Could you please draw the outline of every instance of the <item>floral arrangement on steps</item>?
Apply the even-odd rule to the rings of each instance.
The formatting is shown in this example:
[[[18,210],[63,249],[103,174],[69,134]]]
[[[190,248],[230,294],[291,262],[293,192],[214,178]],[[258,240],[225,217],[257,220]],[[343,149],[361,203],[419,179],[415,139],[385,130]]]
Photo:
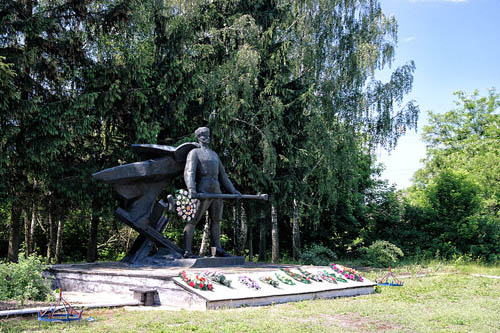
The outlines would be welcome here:
[[[239,282],[251,289],[259,290],[261,288],[257,282],[247,276],[239,276]]]
[[[181,218],[187,222],[191,221],[194,217],[196,213],[197,209],[199,205],[199,200],[191,198],[191,196],[187,190],[176,190],[175,194],[176,212]]]
[[[214,271],[206,271],[201,274],[201,275],[206,278],[213,282],[223,285],[229,288],[231,288],[231,283],[232,281],[228,279],[227,278],[223,273]]]
[[[311,284],[311,279],[301,274],[296,273],[291,271],[290,268],[280,268],[280,270],[287,274],[289,276],[293,279],[300,282],[307,284]]]
[[[298,267],[299,272],[308,278],[309,278],[314,281],[319,282],[323,282],[324,280],[322,277],[317,274],[314,274],[305,270],[301,269],[303,268]]]
[[[213,291],[213,286],[205,277],[201,277],[197,275],[193,276],[189,275],[184,271],[182,271],[179,275],[179,276],[186,284],[195,289]]]
[[[272,276],[263,276],[265,277],[261,277],[259,280],[264,283],[269,284],[275,288],[278,288],[279,284],[279,282],[275,280],[274,280]]]
[[[293,280],[285,276],[281,276],[280,274],[276,273],[275,274],[276,276],[279,281],[285,284],[290,285],[294,285],[296,284],[292,281]]]
[[[347,279],[354,281],[360,282],[364,282],[363,278],[360,273],[351,268],[349,268],[331,263],[330,266],[336,273],[340,274]]]
[[[333,279],[337,282],[347,283],[348,281],[345,279],[344,279],[342,275],[338,275],[334,273],[330,273],[326,271],[323,271],[324,274],[332,279]]]
[[[325,272],[319,271],[314,276],[322,281],[326,281],[330,283],[334,283],[337,284],[335,277]]]

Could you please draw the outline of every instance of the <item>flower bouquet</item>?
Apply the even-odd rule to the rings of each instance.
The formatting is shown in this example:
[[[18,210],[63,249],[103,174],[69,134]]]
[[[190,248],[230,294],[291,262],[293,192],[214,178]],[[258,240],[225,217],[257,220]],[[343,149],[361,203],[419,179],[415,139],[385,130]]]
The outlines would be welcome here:
[[[319,271],[315,274],[313,275],[315,279],[319,280],[320,281],[326,281],[330,283],[334,283],[336,284],[337,282],[334,276],[331,275],[326,273],[326,272]]]
[[[304,276],[304,275],[292,272],[289,268],[280,268],[280,270],[287,274],[289,276],[293,279],[300,282],[307,284],[311,284],[311,279],[308,277]]]
[[[278,288],[279,284],[279,282],[273,279],[272,276],[264,276],[266,277],[261,277],[259,280],[264,283],[269,284],[275,288]]]
[[[292,281],[293,280],[285,276],[281,276],[280,274],[276,273],[275,274],[276,276],[279,281],[285,284],[290,285],[294,285],[296,284]]]
[[[330,273],[326,271],[323,271],[323,275],[324,274],[331,279],[335,281],[336,284],[338,282],[347,283],[347,280],[342,277],[341,275],[337,275],[334,273]]]
[[[360,273],[351,268],[349,268],[331,263],[330,266],[335,272],[350,280],[359,282],[363,282],[363,278]]]
[[[193,276],[188,275],[185,271],[182,271],[179,275],[179,276],[186,284],[195,289],[206,290],[214,291],[213,290],[213,285],[207,281],[206,277],[201,277],[197,275]]]
[[[191,198],[191,197],[187,190],[176,190],[175,195],[176,212],[181,218],[187,222],[191,221],[194,217],[197,211],[197,208],[199,204],[199,200]]]
[[[319,276],[317,275],[319,274],[314,274],[310,272],[306,271],[299,267],[296,269],[298,269],[300,273],[314,281],[319,282],[323,282],[324,279]]]
[[[231,280],[227,279],[225,275],[219,272],[213,271],[206,271],[202,273],[202,276],[212,281],[213,282],[223,285],[229,288],[231,288]]]
[[[259,291],[260,287],[258,283],[252,279],[246,276],[239,276],[239,282],[251,289],[255,289]]]

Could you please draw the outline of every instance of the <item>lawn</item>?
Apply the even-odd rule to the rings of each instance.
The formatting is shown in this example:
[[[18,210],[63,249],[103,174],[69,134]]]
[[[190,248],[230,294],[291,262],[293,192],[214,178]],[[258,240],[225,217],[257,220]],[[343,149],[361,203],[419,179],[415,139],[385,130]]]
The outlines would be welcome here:
[[[500,267],[486,267],[478,265],[448,265],[435,262],[425,266],[408,265],[397,268],[396,272],[413,274],[411,278],[406,277],[404,287],[377,287],[381,292],[370,295],[357,297],[308,301],[260,307],[218,310],[204,312],[184,311],[133,311],[122,309],[88,310],[85,318],[92,315],[96,321],[85,322],[80,326],[73,324],[69,327],[65,324],[42,324],[39,330],[36,318],[14,318],[0,321],[0,331],[55,331],[114,332],[136,331],[143,332],[187,332],[191,331],[204,332],[289,332],[298,331],[302,332],[387,331],[398,331],[425,332],[431,331],[456,332],[500,332],[500,279],[480,277],[471,274],[500,275]],[[365,274],[370,279],[374,280],[376,272]]]

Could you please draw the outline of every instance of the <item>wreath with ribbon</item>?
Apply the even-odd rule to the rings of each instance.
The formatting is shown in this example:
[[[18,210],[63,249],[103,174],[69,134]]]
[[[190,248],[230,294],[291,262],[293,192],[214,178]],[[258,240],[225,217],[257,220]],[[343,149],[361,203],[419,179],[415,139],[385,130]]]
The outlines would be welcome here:
[[[199,200],[191,198],[191,196],[187,190],[181,190],[176,190],[175,195],[176,212],[183,220],[187,222],[191,221],[194,217],[197,211],[199,204]]]

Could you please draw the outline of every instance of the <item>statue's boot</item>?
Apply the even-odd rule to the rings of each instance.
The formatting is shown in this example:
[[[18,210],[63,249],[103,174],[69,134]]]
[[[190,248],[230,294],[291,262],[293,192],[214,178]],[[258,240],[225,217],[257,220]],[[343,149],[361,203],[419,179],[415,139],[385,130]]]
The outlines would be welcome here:
[[[216,256],[219,257],[232,257],[232,255],[224,251],[221,247],[217,247],[216,250]]]
[[[200,258],[200,256],[195,255],[190,251],[185,251],[183,255],[183,258],[188,259]]]

